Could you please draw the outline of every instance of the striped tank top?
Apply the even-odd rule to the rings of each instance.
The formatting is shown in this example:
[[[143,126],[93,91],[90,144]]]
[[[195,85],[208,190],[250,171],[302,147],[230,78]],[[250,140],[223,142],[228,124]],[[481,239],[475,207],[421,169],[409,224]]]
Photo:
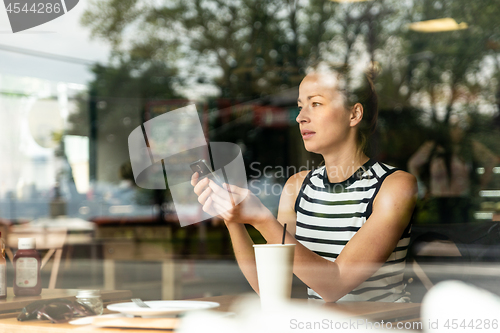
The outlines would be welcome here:
[[[325,166],[312,171],[305,177],[295,203],[295,209],[297,217],[295,238],[304,246],[327,260],[334,261],[347,243],[364,224],[371,214],[374,200],[385,178],[398,169],[375,161],[369,160],[347,180],[339,183],[330,183],[327,177]],[[364,282],[338,301],[376,301],[393,302],[406,300],[403,279],[407,250],[410,239],[411,223],[403,233],[395,249],[380,269]],[[312,289],[308,288],[309,298],[322,299],[319,295]]]

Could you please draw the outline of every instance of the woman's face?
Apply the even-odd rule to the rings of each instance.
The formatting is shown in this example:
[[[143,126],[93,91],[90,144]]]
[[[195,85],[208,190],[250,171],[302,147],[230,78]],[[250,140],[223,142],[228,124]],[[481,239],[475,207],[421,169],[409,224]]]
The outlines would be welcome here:
[[[329,75],[313,73],[306,76],[301,83],[299,87],[299,92],[298,105],[300,112],[296,119],[299,124],[300,129],[306,150],[323,155],[329,152],[352,139],[351,127],[352,125],[351,112],[345,109],[344,97],[337,89],[337,83],[334,75]]]

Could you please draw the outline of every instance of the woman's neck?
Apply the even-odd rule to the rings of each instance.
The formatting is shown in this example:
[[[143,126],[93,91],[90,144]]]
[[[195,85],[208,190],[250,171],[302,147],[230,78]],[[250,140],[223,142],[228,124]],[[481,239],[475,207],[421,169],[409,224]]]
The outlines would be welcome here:
[[[357,149],[341,152],[336,152],[335,154],[323,155],[325,163],[328,179],[332,183],[336,183],[341,182],[347,179],[355,173],[360,167],[366,163],[369,159],[364,153],[359,151]]]

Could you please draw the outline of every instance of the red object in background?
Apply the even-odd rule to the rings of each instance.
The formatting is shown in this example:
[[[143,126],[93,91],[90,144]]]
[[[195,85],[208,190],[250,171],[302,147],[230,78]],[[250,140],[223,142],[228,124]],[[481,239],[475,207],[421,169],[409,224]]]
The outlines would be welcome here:
[[[290,117],[289,110],[280,107],[266,106],[254,106],[254,124],[257,126],[265,127],[282,128],[290,126]]]
[[[172,99],[168,100],[156,100],[147,102],[146,104],[144,117],[145,121],[147,121],[157,116],[165,113],[171,111],[181,108],[194,103],[189,100],[185,99]]]
[[[223,124],[227,123],[230,121],[231,117],[231,108],[234,104],[233,100],[220,98],[218,99],[217,100],[217,108],[219,111],[219,116],[221,119]]]

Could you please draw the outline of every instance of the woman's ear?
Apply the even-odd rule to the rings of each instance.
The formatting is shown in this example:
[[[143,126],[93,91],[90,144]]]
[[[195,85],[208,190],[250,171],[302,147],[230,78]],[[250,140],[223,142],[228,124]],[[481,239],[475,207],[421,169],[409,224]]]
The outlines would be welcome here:
[[[351,112],[350,125],[353,127],[360,123],[363,117],[363,107],[361,103],[357,103],[352,107]]]

